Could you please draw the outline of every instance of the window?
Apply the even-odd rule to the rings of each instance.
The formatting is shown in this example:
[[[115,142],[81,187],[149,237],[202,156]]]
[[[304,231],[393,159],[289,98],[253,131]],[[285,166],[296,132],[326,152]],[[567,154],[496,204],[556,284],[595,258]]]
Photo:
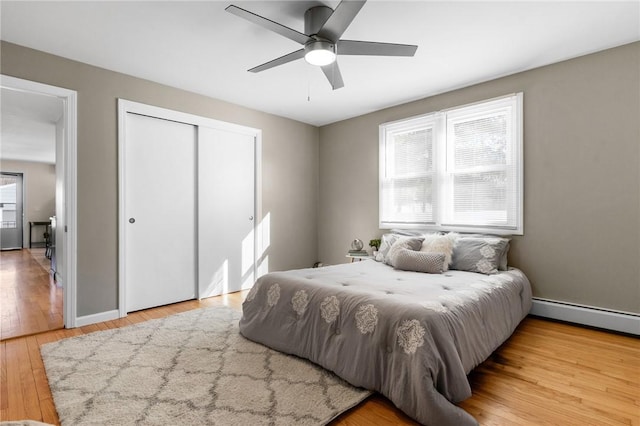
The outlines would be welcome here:
[[[522,93],[519,94],[380,125],[380,228],[414,228],[502,234],[523,234],[522,210],[523,202],[522,179]]]
[[[17,177],[3,174],[0,178],[0,229],[17,229],[17,224],[16,204],[17,196]]]

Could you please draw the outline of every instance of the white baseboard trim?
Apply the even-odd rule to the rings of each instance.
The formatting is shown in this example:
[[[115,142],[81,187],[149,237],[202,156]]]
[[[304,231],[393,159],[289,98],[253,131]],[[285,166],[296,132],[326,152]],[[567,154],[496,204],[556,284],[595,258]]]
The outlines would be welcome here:
[[[537,298],[533,298],[533,303],[530,314],[542,317],[610,330],[636,335],[640,335],[640,315],[625,312],[621,312],[551,300]]]
[[[76,327],[79,327],[106,321],[114,320],[119,318],[119,310],[113,310],[84,316],[80,317],[77,317],[75,323]]]

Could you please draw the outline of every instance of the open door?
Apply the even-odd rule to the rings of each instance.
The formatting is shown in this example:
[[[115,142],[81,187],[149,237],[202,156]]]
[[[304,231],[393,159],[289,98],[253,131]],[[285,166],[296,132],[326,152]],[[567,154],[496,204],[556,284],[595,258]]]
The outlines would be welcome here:
[[[0,250],[22,249],[23,245],[23,178],[21,173],[12,173],[0,172]]]

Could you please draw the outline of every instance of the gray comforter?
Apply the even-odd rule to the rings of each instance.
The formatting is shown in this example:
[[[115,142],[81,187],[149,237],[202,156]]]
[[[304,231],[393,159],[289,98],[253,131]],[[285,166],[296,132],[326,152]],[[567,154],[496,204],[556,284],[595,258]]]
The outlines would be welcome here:
[[[529,311],[531,304],[531,290],[528,280],[520,270],[513,269],[493,275],[449,270],[443,274],[428,274],[395,270],[391,267],[371,260],[321,268],[271,273],[259,278],[244,302],[240,331],[247,338],[283,352],[306,358],[332,371],[354,385],[379,392],[387,397],[400,409],[421,423],[428,425],[475,425],[477,420],[454,404],[472,396],[467,374],[506,340]]]

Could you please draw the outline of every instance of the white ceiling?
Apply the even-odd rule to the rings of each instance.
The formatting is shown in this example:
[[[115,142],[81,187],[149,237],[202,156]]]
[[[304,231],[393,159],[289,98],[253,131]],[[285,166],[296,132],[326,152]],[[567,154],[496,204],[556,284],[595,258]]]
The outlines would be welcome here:
[[[0,134],[0,159],[5,160],[31,161],[55,164],[56,123],[63,114],[63,101],[56,97],[2,88],[0,94],[1,129]]]
[[[344,34],[345,39],[418,44],[417,55],[412,58],[385,58],[344,55],[338,59],[346,87],[333,91],[320,70],[300,60],[256,74],[245,70],[300,48],[298,44],[224,11],[229,4],[237,5],[302,32],[304,10],[322,3],[334,8],[339,1],[229,1],[56,2],[18,2],[2,0],[1,5],[1,39],[90,64],[316,125],[323,125],[424,97],[624,44],[640,40],[640,1],[539,1],[535,2],[515,1],[368,1]]]

